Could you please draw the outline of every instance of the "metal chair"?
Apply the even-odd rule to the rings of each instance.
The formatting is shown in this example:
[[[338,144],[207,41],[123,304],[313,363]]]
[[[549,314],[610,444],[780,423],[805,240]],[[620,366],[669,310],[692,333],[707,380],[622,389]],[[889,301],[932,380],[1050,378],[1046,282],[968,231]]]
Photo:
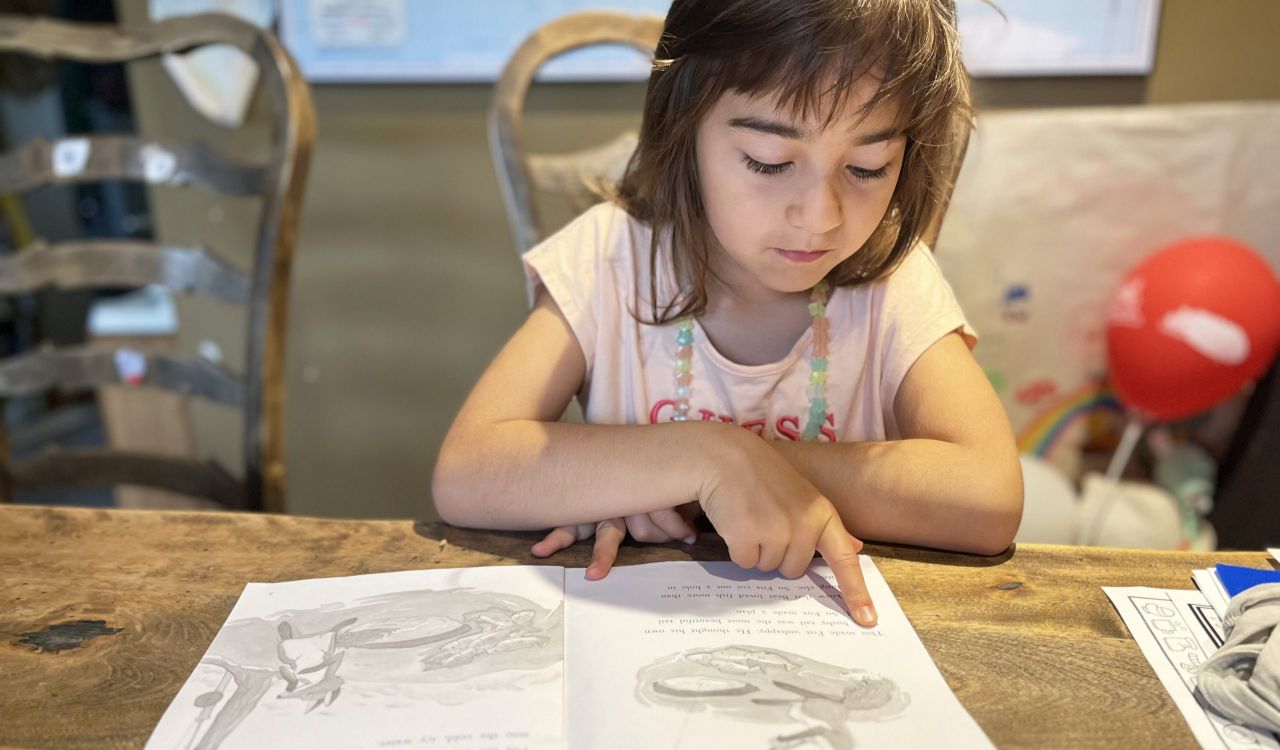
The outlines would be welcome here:
[[[167,186],[185,186],[262,201],[251,269],[235,268],[201,246],[175,246],[143,241],[87,239],[50,244],[36,239],[0,262],[0,295],[24,294],[50,285],[66,288],[127,287],[160,284],[176,292],[202,295],[247,308],[246,367],[241,375],[203,359],[91,346],[48,348],[0,360],[0,398],[120,384],[164,389],[242,410],[244,461],[241,479],[209,461],[108,450],[54,451],[15,465],[5,449],[0,461],[0,498],[8,497],[14,488],[44,486],[142,485],[209,499],[231,508],[280,511],[284,508],[283,360],[291,266],[315,122],[309,89],[293,59],[273,35],[234,17],[209,13],[128,28],[21,16],[0,16],[0,52],[92,63],[118,63],[149,59],[215,44],[233,45],[253,58],[272,104],[271,154],[264,164],[241,163],[201,143],[187,143],[126,134],[36,139],[0,155],[0,194],[18,194],[44,186],[120,179]]]

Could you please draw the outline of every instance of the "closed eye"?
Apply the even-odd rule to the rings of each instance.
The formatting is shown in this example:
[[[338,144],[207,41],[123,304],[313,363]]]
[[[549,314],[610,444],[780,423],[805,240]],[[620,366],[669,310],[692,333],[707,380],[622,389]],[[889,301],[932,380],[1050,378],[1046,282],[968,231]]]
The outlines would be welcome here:
[[[859,180],[868,181],[882,178],[888,175],[889,165],[887,164],[875,170],[852,166],[848,167],[849,173]]]
[[[741,160],[749,169],[757,173],[767,175],[774,175],[782,173],[789,168],[793,163],[787,162],[773,164],[761,162],[744,153]]]

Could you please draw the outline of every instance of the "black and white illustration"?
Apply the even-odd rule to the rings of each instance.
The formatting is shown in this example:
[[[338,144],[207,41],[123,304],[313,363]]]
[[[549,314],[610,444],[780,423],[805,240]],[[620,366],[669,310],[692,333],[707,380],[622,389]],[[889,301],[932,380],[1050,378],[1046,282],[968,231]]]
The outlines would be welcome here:
[[[444,732],[447,722],[425,722],[424,717],[443,714],[466,715],[468,706],[489,710],[525,690],[546,693],[558,706],[564,659],[563,601],[540,603],[523,595],[467,586],[390,591],[338,601],[324,599],[309,607],[288,607],[259,615],[239,616],[234,610],[171,707],[148,746],[201,750],[230,747],[311,746],[317,737],[341,747],[358,735],[371,746],[407,739],[421,740],[426,732]],[[241,601],[261,609],[272,604],[273,585],[250,585]],[[517,720],[510,728],[524,731]]]
[[[641,669],[637,675],[636,697],[644,705],[669,707],[688,712],[709,712],[753,722],[775,725],[779,731],[771,740],[768,748],[829,748],[833,750],[852,750],[856,745],[852,722],[885,721],[905,716],[911,699],[893,680],[867,670],[841,667],[778,649],[754,646],[735,645],[692,649],[669,655]]]
[[[798,580],[738,567],[730,562],[675,562],[617,567],[602,581],[586,581],[578,571],[566,570],[566,701],[570,709],[566,726],[568,749],[650,750],[655,747],[689,750],[723,746],[748,750],[828,750],[939,747],[989,750],[994,746],[950,690],[872,559],[861,557],[862,571],[880,619],[871,629],[857,625],[848,614],[828,566],[816,561]]]

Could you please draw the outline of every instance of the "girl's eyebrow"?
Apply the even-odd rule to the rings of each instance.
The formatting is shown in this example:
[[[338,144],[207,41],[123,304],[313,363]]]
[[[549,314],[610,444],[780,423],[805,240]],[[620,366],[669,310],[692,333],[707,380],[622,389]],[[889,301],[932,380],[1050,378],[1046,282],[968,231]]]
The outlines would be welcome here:
[[[754,117],[739,117],[730,119],[728,123],[730,127],[783,137],[792,140],[806,141],[810,139],[810,134],[806,131],[786,123]],[[855,145],[861,146],[893,140],[902,136],[902,132],[893,128],[887,128],[874,132],[861,135],[855,138]]]
[[[793,140],[808,140],[809,136],[807,132],[793,126],[776,121],[766,120],[754,117],[730,118],[728,125],[734,128],[754,131],[766,134],[778,136]]]

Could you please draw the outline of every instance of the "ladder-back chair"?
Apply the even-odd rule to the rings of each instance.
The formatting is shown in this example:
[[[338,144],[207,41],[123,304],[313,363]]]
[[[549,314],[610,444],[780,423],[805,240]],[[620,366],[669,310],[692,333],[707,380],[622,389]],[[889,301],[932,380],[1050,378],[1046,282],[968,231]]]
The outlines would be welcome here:
[[[0,16],[0,52],[99,64],[146,60],[210,45],[230,45],[246,53],[257,64],[260,82],[271,103],[270,156],[265,163],[242,163],[204,144],[129,134],[78,136],[32,140],[0,155],[0,194],[19,194],[45,186],[112,180],[138,181],[155,186],[189,186],[227,196],[261,199],[251,268],[237,269],[197,243],[182,246],[135,240],[86,239],[54,243],[35,240],[0,261],[0,294],[17,296],[50,286],[65,288],[116,288],[160,284],[175,292],[200,295],[247,308],[245,369],[239,375],[207,359],[92,346],[45,348],[0,360],[0,398],[121,384],[163,389],[239,409],[243,417],[243,477],[237,478],[211,461],[110,450],[55,450],[20,463],[0,454],[0,495],[22,487],[138,485],[209,499],[231,508],[284,510],[284,352],[291,267],[315,124],[310,92],[294,60],[272,34],[228,15],[206,14],[129,27],[65,22],[44,17]]]

